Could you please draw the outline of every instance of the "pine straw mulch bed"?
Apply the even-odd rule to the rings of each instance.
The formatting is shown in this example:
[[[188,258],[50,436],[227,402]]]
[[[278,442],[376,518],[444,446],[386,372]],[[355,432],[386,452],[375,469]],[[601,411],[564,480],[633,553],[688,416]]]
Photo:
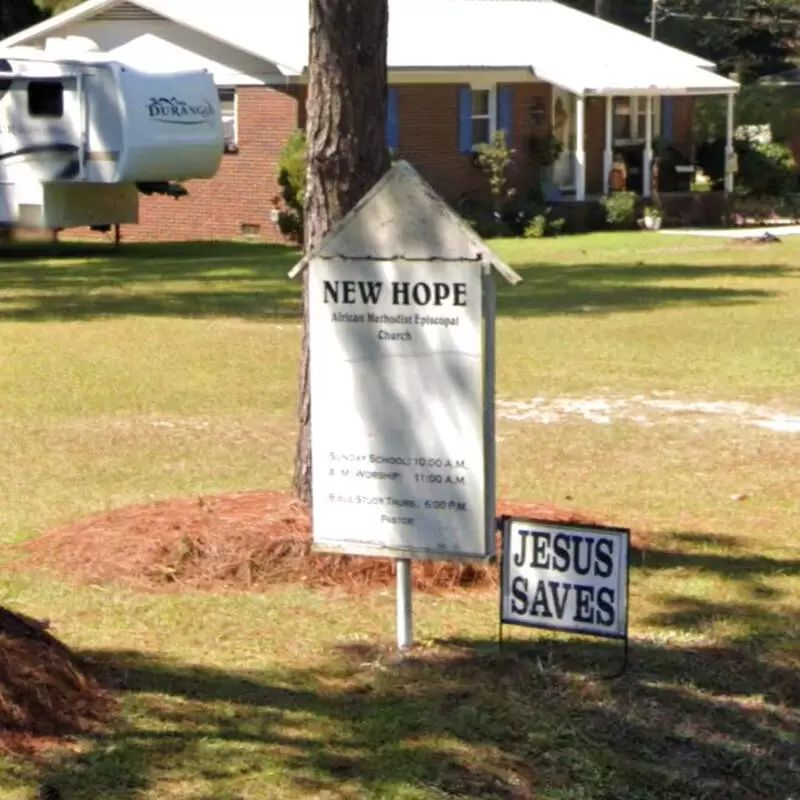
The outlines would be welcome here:
[[[124,582],[148,590],[186,589],[205,590],[256,590],[286,583],[361,592],[389,586],[395,580],[392,560],[312,553],[309,511],[287,494],[269,491],[162,501],[151,505],[122,508],[87,518],[50,532],[22,546],[24,558],[31,566],[54,569],[88,583]],[[412,569],[417,590],[430,592],[496,587],[498,578],[496,565],[415,562]],[[597,518],[547,505],[499,502],[497,515],[513,515],[566,523],[598,524]]]
[[[114,707],[112,697],[91,673],[83,661],[47,631],[47,624],[0,607],[0,753],[15,754],[33,754],[64,742],[62,738],[96,731]]]

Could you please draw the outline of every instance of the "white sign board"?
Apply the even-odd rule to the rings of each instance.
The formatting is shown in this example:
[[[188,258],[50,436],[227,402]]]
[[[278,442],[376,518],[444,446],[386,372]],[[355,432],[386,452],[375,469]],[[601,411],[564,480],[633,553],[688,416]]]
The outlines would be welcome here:
[[[475,260],[451,262],[328,258],[311,258],[309,265],[309,304],[313,519],[314,542],[317,549],[398,558],[483,559],[494,553],[494,509],[487,515],[487,475],[485,451],[483,264]]]
[[[534,627],[613,638],[627,638],[628,596],[628,562],[629,532],[623,530],[551,524],[515,519],[509,519],[504,530],[501,596],[501,623]]]

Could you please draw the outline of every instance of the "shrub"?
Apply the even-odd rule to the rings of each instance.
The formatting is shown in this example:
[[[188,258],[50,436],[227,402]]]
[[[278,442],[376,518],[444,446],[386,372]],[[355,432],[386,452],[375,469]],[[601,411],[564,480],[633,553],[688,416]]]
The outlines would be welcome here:
[[[303,219],[304,199],[306,180],[306,138],[303,130],[296,130],[286,144],[280,156],[278,164],[278,179],[285,207],[280,213],[278,223],[280,229],[283,234],[299,241],[303,239]]]
[[[539,214],[532,219],[525,228],[524,234],[525,238],[541,238],[545,237],[547,233],[548,223],[547,217],[543,214]]]
[[[619,229],[636,229],[638,219],[637,210],[638,196],[633,192],[616,192],[604,198],[601,202],[605,210],[606,220],[611,227]]]
[[[548,207],[543,213],[539,213],[532,217],[526,226],[523,234],[525,238],[542,238],[548,236],[556,236],[564,232],[566,225],[566,219],[553,216],[553,209]]]
[[[479,146],[476,151],[476,162],[488,179],[495,215],[500,214],[505,205],[513,198],[514,190],[508,187],[508,171],[516,151],[508,147],[504,130],[497,130],[493,136],[491,142]]]
[[[739,172],[737,180],[744,189],[757,196],[769,195],[780,197],[795,191],[798,183],[797,170],[792,153],[788,146],[777,143],[751,145],[743,148],[739,155]]]
[[[748,141],[738,140],[735,145],[739,163],[739,170],[736,178],[737,188],[745,194],[779,197],[796,191],[798,187],[798,172],[790,148],[786,145],[778,143],[760,144]],[[709,176],[713,188],[719,190],[723,188],[725,169],[725,141],[721,139],[700,145],[697,152],[697,161],[702,170]]]

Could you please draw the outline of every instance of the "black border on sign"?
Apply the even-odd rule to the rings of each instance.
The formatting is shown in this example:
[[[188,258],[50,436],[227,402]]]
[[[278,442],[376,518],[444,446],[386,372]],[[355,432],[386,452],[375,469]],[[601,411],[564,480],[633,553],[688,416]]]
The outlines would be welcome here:
[[[630,542],[631,530],[627,528],[581,523],[560,523],[550,520],[504,515],[498,521],[502,533],[501,544],[499,595],[499,618],[498,645],[501,649],[504,642],[503,633],[504,625],[545,630],[568,634],[589,636],[624,642],[624,658],[621,672],[609,677],[620,677],[627,670],[629,651],[629,615],[628,611],[630,602]],[[506,578],[509,573],[509,567],[507,560],[510,556],[509,540],[510,526],[515,522],[541,526],[590,531],[614,533],[623,535],[626,543],[626,561],[624,627],[624,633],[604,633],[591,630],[572,628],[564,628],[535,622],[525,623],[517,620],[511,621],[505,619],[504,592]]]

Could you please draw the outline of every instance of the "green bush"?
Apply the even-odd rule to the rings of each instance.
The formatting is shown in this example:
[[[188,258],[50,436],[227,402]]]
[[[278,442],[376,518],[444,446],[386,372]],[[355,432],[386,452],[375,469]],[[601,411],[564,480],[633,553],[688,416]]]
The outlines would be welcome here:
[[[637,214],[638,197],[635,192],[617,192],[603,198],[601,202],[605,210],[606,220],[611,227],[619,229],[633,229],[637,227],[638,213]]]
[[[789,146],[777,143],[753,145],[742,149],[739,155],[739,173],[736,180],[744,190],[757,196],[769,196],[780,197],[796,191],[798,184],[797,168]]]
[[[547,217],[543,214],[540,214],[531,219],[526,227],[524,233],[525,238],[542,238],[547,235],[548,223]]]
[[[549,236],[556,236],[564,232],[566,225],[566,221],[564,218],[554,217],[552,208],[547,208],[544,213],[540,213],[531,218],[526,227],[523,234],[525,238],[541,238]]]
[[[736,182],[737,190],[747,195],[780,197],[798,190],[798,172],[791,150],[787,145],[779,143],[761,144],[745,141],[736,141],[735,145],[739,166]],[[697,150],[697,163],[711,179],[713,189],[719,190],[723,189],[726,159],[724,139],[702,144]]]
[[[303,130],[296,130],[285,145],[278,162],[278,181],[285,207],[280,213],[278,223],[280,229],[283,234],[301,242],[303,236],[303,219],[304,199],[306,180],[306,138]]]

